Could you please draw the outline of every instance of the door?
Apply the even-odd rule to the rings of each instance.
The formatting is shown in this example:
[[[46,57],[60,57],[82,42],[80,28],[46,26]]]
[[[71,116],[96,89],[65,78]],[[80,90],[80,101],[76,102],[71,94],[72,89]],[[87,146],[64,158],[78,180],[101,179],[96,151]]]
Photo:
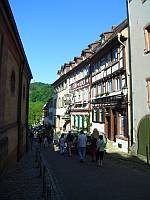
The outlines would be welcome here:
[[[150,115],[148,115],[146,116],[140,121],[138,131],[138,154],[145,156],[146,156],[146,149],[148,149],[149,156],[150,154]]]

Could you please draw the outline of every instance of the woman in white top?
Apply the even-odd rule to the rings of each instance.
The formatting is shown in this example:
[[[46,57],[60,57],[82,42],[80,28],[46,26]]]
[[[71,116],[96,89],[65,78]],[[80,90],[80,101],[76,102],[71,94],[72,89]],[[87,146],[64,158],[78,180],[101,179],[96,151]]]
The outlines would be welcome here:
[[[100,134],[99,139],[97,142],[97,154],[96,152],[97,155],[96,156],[97,166],[102,166],[102,162],[104,157],[104,152],[106,145],[106,144],[103,138],[103,135],[101,135]]]

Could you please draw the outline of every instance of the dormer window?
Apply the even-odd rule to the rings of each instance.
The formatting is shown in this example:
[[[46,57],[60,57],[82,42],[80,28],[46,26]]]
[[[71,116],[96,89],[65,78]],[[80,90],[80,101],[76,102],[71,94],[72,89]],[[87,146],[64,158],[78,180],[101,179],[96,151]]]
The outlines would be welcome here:
[[[143,4],[145,1],[146,3],[146,0],[141,0]]]
[[[150,25],[146,26],[144,29],[145,43],[145,47],[144,51],[145,53],[149,53],[150,51]]]
[[[101,43],[102,45],[105,41],[105,36],[103,34],[101,37]]]

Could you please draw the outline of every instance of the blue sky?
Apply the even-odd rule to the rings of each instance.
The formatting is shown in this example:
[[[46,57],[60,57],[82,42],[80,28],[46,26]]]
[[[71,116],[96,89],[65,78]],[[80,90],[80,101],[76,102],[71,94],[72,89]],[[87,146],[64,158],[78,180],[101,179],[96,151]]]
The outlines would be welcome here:
[[[84,48],[87,48],[88,45],[98,39],[99,39],[99,35],[103,32],[111,30],[112,25],[117,25],[126,18],[126,0],[54,0],[9,0],[15,19],[18,29],[28,60],[33,76],[33,80],[32,80],[50,84],[54,82],[57,78],[57,72],[60,68],[60,66],[72,60],[75,56],[79,56]]]

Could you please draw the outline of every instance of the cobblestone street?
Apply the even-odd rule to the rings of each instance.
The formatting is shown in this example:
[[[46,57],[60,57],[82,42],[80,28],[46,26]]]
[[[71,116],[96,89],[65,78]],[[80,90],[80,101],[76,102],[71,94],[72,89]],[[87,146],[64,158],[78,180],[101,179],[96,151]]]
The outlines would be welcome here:
[[[96,164],[91,162],[88,155],[85,163],[80,163],[79,160],[78,155],[74,154],[70,157],[66,154],[63,156],[58,153],[60,152],[55,152],[50,148],[41,148],[42,157],[45,161],[46,165],[52,175],[53,182],[58,194],[60,200],[77,200],[84,199],[89,200],[93,199],[118,200],[129,200],[133,199],[140,200],[145,200],[149,199],[150,194],[149,185],[150,175],[149,166],[141,162],[136,162],[120,155],[116,153],[106,153],[104,163],[102,167],[97,167]],[[42,180],[39,176],[39,170],[37,167],[37,163],[35,163],[35,151],[29,151],[24,157],[12,170],[10,170],[0,178],[0,200],[42,200]]]
[[[140,200],[145,200],[149,199],[150,194],[149,185],[150,176],[149,167],[143,163],[130,160],[126,160],[122,157],[116,154],[106,154],[103,166],[98,168],[95,163],[91,162],[89,157],[87,156],[86,162],[84,164],[79,162],[78,155],[73,155],[71,158],[66,155],[62,156],[58,152],[54,152],[49,149],[42,150],[43,155],[47,161],[48,168],[50,169],[55,179],[56,184],[61,190],[64,195],[64,199],[69,200],[77,200],[84,199],[89,200],[94,199],[117,200],[129,200],[133,199]]]
[[[10,170],[0,178],[0,200],[40,200],[42,195],[42,182],[40,177],[39,176],[39,171],[36,167],[35,158],[35,152],[33,151],[29,151],[23,158],[14,168]]]

